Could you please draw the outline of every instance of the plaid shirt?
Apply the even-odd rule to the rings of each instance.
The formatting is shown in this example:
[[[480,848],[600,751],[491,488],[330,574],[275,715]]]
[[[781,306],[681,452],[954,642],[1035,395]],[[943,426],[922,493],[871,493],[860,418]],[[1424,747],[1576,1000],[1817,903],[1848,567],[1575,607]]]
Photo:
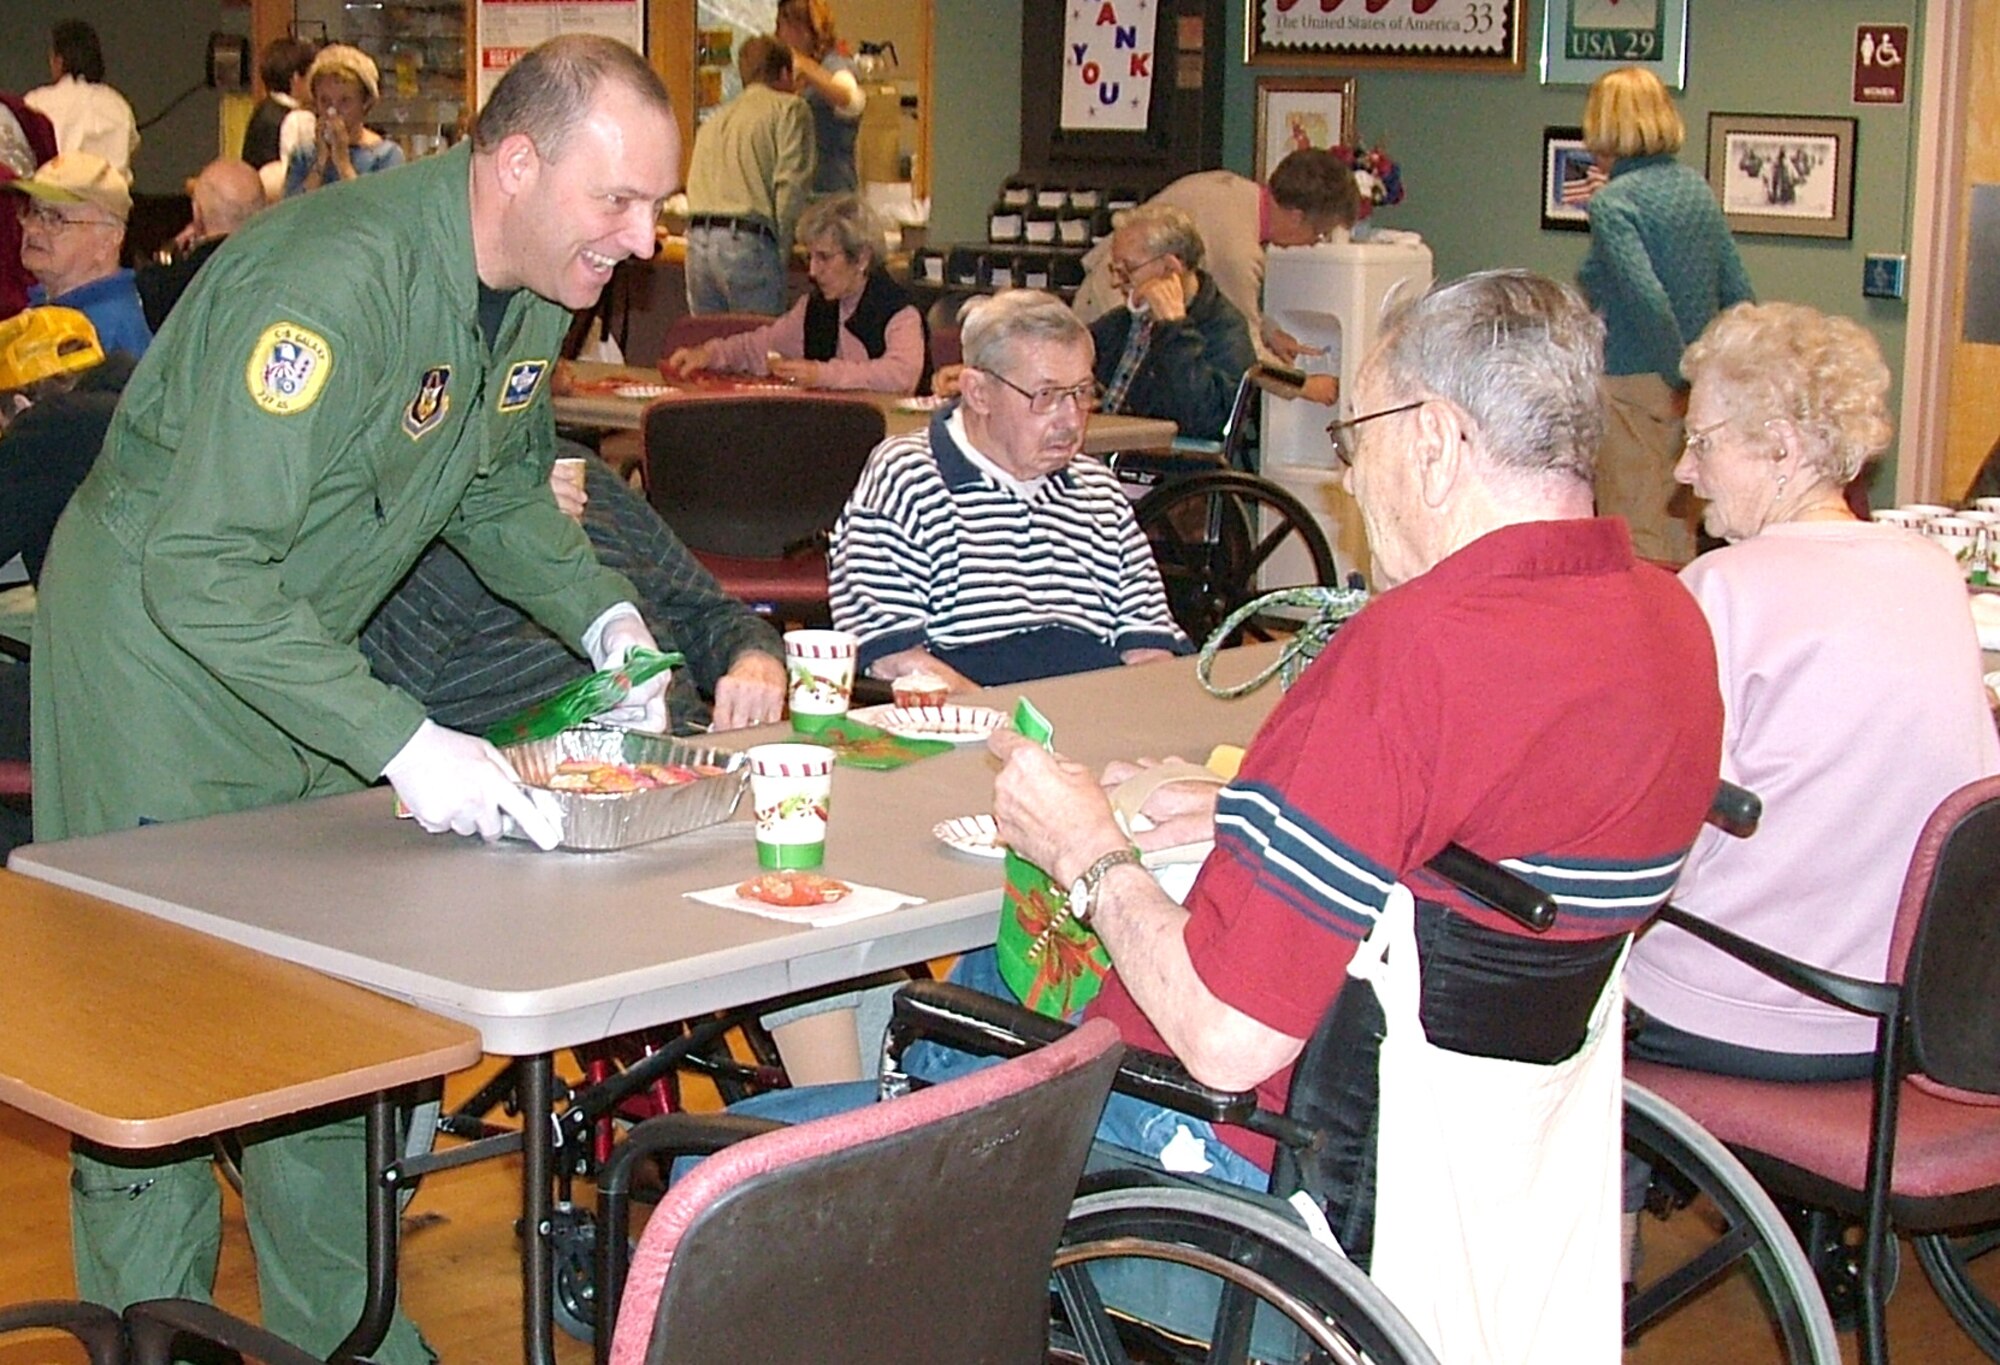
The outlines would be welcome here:
[[[359,643],[377,677],[414,695],[437,723],[477,734],[588,672],[590,666],[570,646],[488,591],[457,553],[435,542],[364,629]],[[683,651],[689,664],[676,672],[667,698],[672,731],[682,735],[709,721],[709,709],[696,689],[709,693],[739,654],[752,648],[782,658],[780,641],[771,626],[727,595],[645,501],[621,482],[605,463],[593,457],[586,467],[587,502],[583,526],[602,564],[627,576],[639,591],[636,603],[662,649]],[[588,454],[577,447],[557,454]]]
[[[1153,321],[1149,313],[1136,314],[1134,323],[1128,332],[1125,347],[1106,387],[1100,408],[1107,413],[1122,412],[1130,388],[1145,360],[1152,336]]]

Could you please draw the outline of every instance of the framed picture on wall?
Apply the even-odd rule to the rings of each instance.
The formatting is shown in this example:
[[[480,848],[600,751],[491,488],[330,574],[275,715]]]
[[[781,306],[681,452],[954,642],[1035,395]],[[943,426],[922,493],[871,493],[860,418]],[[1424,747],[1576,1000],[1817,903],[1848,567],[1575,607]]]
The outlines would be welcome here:
[[[1258,79],[1254,163],[1256,180],[1265,181],[1276,164],[1295,149],[1352,147],[1354,132],[1354,81],[1350,78],[1273,78]]]
[[[1584,144],[1580,127],[1548,127],[1544,129],[1543,182],[1540,216],[1542,230],[1588,231],[1587,203],[1590,197],[1607,178]]]
[[[1542,80],[1545,85],[1588,85],[1607,72],[1623,66],[1643,66],[1653,71],[1669,89],[1680,90],[1685,79],[1687,0],[1547,0],[1543,41]]]
[[[1853,181],[1857,119],[1845,117],[1807,117],[1712,113],[1708,120],[1707,173],[1732,232],[1837,239],[1852,238]]]
[[[1326,64],[1370,68],[1437,69],[1486,72],[1521,72],[1525,67],[1524,17],[1526,0],[1453,0],[1441,7],[1436,0],[1247,0],[1246,59],[1253,64]]]

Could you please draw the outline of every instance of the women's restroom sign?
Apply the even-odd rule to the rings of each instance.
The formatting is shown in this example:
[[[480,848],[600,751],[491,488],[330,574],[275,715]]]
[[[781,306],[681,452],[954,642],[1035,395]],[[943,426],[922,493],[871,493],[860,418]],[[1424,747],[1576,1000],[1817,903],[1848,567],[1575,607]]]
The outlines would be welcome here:
[[[1853,101],[1858,104],[1903,105],[1907,99],[1910,27],[1906,25],[1862,25],[1857,28],[1853,75]]]
[[[1070,0],[1066,10],[1061,128],[1066,131],[1145,131],[1151,102],[1157,19],[1157,0]]]

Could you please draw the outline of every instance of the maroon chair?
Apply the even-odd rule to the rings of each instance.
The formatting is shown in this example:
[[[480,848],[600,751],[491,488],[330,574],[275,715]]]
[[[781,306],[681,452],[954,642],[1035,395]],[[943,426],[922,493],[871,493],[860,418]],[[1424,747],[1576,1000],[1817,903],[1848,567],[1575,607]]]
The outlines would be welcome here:
[[[828,610],[826,535],[836,521],[870,453],[885,437],[883,410],[867,399],[815,393],[692,394],[659,400],[646,409],[643,421],[649,501],[733,597],[786,619],[824,620]]]
[[[2000,1312],[1967,1274],[1969,1263],[2000,1243],[2000,1039],[2000,776],[1970,783],[1946,799],[1929,818],[1913,853],[1899,904],[1885,981],[1856,980],[1797,962],[1669,906],[1662,918],[1805,994],[1880,1021],[1873,1081],[1782,1083],[1750,1080],[1628,1060],[1627,1077],[1679,1107],[1733,1150],[1774,1196],[1862,1223],[1857,1301],[1863,1361],[1876,1365],[1888,1360],[1883,1314],[1896,1231],[1910,1235],[1927,1276],[1958,1323],[1990,1357],[2000,1361]]]
[[[662,336],[659,358],[666,359],[682,348],[696,346],[712,340],[765,326],[776,319],[770,316],[747,313],[719,313],[680,316],[667,325]]]
[[[809,1360],[818,1365],[893,1365],[951,1361],[958,1365],[1041,1365],[1047,1358],[1050,1267],[1122,1049],[1114,1026],[1094,1020],[1048,1048],[903,1097],[789,1128],[727,1116],[672,1115],[640,1126],[600,1183],[600,1227],[623,1227],[631,1160],[650,1152],[710,1150],[713,1141],[681,1139],[707,1126],[764,1132],[723,1148],[672,1186],[652,1213],[626,1278],[622,1236],[599,1237],[600,1313],[616,1315],[616,1334],[598,1330],[598,1358],[619,1365],[753,1365]]]
[[[26,760],[12,759],[0,759],[0,797],[23,797],[32,795],[31,765]]]

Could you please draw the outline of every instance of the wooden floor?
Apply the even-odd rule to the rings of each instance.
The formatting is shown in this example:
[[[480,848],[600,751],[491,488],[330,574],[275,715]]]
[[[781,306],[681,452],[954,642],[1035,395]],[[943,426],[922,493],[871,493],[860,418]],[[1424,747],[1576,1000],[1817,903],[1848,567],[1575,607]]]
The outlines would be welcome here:
[[[518,1208],[519,1161],[502,1159],[427,1177],[406,1217],[403,1286],[406,1305],[448,1365],[509,1365],[520,1360],[518,1259],[513,1224]],[[0,1107],[0,1202],[9,1232],[0,1240],[0,1304],[73,1294],[68,1252],[66,1136],[52,1128]],[[1905,1246],[1902,1282],[1891,1304],[1891,1345],[1897,1361],[1927,1365],[1976,1365],[1986,1359],[1952,1325]],[[1652,1365],[1740,1362],[1757,1358],[1741,1349],[1745,1334],[1762,1327],[1724,1305],[1629,1354],[1626,1360]],[[217,1294],[220,1302],[237,1312],[255,1313],[255,1289],[240,1205],[226,1197],[226,1228]],[[0,1343],[0,1365],[82,1362],[82,1354],[55,1338],[22,1336]],[[585,1365],[591,1355],[584,1345],[557,1334],[560,1365]],[[454,1080],[448,1094],[459,1097],[491,1071],[489,1067]],[[1988,1267],[1988,1292],[2000,1294],[2000,1265]],[[1842,1341],[1845,1360],[1856,1360],[1851,1337]]]

